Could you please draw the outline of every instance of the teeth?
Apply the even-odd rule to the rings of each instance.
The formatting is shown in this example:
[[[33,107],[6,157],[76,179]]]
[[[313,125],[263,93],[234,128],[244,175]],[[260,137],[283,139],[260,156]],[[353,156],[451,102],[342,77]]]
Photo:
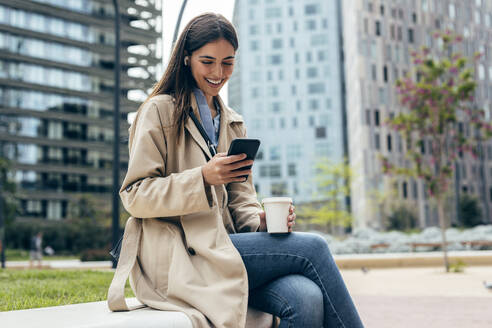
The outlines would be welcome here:
[[[207,81],[213,84],[216,84],[217,85],[221,83],[222,81],[223,80],[218,80],[216,81],[208,79],[206,79]]]

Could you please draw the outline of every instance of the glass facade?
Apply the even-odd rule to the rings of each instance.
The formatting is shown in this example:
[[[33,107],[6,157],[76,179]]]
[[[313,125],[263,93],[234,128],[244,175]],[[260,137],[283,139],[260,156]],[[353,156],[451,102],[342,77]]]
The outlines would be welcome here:
[[[260,153],[264,156],[257,158],[253,175],[257,191],[262,197],[284,195],[290,196],[298,203],[320,200],[314,168],[320,158],[329,158],[334,162],[342,162],[344,154],[344,128],[342,120],[343,109],[341,94],[341,49],[338,26],[339,22],[337,11],[338,0],[274,1],[259,0],[254,3],[250,1],[237,1],[234,13],[234,19],[242,45],[239,50],[236,63],[237,71],[233,74],[229,83],[229,100],[231,107],[241,113],[246,121],[249,137],[261,139]],[[296,161],[295,166],[287,167],[291,161]],[[255,17],[252,25],[249,17]]]
[[[99,198],[106,198],[109,202],[112,185],[113,141],[113,82],[114,50],[113,21],[114,11],[111,3],[87,0],[68,1],[38,0],[18,2],[0,6],[0,155],[11,160],[19,193],[19,217],[57,220],[67,218],[67,209],[72,198],[81,192],[97,193]],[[140,103],[129,98],[132,91],[148,91],[156,81],[154,74],[161,61],[156,51],[161,35],[160,20],[161,10],[159,1],[145,0],[145,11],[141,2],[129,1],[121,6],[122,26],[126,32],[122,33],[121,116],[121,136],[125,140],[128,128],[127,113],[136,110]],[[128,161],[127,145],[121,141],[121,177],[125,173]],[[145,29],[135,27],[137,21],[146,22]]]

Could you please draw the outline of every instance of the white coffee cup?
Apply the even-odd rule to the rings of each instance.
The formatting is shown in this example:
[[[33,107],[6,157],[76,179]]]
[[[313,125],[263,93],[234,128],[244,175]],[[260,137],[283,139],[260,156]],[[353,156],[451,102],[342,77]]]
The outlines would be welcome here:
[[[292,199],[288,197],[271,197],[269,198],[265,198],[261,201],[264,206],[266,216],[267,232],[270,233],[284,233],[288,232],[287,217],[288,219],[290,205],[292,204]]]

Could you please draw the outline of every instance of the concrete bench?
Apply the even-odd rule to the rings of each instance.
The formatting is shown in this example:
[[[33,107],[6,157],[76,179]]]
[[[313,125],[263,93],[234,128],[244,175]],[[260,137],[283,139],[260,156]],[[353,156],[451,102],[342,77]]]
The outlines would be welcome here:
[[[193,328],[191,322],[185,314],[181,312],[167,311],[160,311],[145,307],[127,312],[110,312],[105,301],[95,302],[43,308],[5,312],[0,312],[0,326],[3,328],[22,328],[32,327],[41,328],[45,327],[50,328],[138,328],[144,327],[147,328]],[[274,319],[272,315],[250,308],[248,310],[246,328],[272,328]],[[128,306],[141,304],[135,298],[127,299]]]

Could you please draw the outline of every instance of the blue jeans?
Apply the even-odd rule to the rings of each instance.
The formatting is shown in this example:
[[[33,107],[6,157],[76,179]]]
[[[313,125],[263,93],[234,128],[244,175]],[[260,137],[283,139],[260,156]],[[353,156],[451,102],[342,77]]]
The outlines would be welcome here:
[[[231,240],[241,255],[248,274],[249,288],[249,305],[259,310],[276,315],[281,319],[280,328],[306,328],[335,327],[354,328],[363,327],[362,323],[342,278],[329,250],[326,240],[320,236],[312,233],[296,232],[281,234],[270,234],[266,232],[252,232],[248,233],[229,234]]]

